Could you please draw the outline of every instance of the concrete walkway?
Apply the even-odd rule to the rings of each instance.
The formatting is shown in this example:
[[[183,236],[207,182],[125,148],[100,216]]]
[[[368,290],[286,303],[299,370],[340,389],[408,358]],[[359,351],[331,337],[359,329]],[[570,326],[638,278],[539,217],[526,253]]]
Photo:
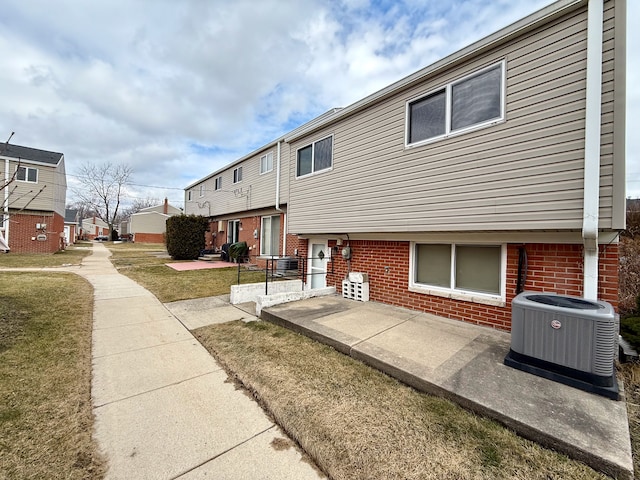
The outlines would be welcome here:
[[[633,466],[625,401],[615,401],[520,371],[504,365],[503,361],[510,347],[510,334],[499,331],[374,302],[358,302],[329,295],[271,307],[262,310],[262,318],[304,334],[368,364],[420,390],[450,399],[471,410],[500,421],[525,437],[564,453],[616,478],[633,479]]]
[[[108,461],[107,479],[270,479],[317,479],[324,478],[312,465],[308,463],[254,401],[242,391],[236,390],[224,371],[175,316],[148,291],[133,281],[118,273],[109,260],[109,251],[102,244],[93,244],[93,254],[84,259],[81,266],[67,269],[87,278],[94,287],[95,303],[94,310],[92,395],[96,420],[95,436]],[[249,319],[244,312],[227,305],[226,316]],[[194,325],[201,321],[194,314]]]

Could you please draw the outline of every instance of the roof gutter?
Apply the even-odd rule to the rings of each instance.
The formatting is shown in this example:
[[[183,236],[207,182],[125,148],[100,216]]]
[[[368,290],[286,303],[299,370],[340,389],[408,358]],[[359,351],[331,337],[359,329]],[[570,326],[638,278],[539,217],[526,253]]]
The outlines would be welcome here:
[[[583,223],[582,234],[584,249],[583,295],[585,299],[596,300],[598,293],[598,231],[599,209],[600,171],[602,71],[603,7],[603,0],[590,0],[588,6],[586,96],[585,131],[585,151],[583,201]]]

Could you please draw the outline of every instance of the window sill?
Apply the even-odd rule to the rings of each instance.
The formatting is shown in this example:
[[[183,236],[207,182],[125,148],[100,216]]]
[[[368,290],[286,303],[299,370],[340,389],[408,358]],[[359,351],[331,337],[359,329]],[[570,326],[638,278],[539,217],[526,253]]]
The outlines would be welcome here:
[[[479,294],[475,294],[462,292],[433,289],[426,287],[410,285],[408,290],[415,293],[424,294],[457,300],[493,306],[502,307],[506,307],[506,302],[501,298]]]

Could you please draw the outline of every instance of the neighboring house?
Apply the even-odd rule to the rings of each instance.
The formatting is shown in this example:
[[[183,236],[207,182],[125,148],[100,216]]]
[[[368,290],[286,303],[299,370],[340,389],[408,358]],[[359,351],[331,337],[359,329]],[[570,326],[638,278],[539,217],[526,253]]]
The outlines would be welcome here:
[[[210,221],[210,228],[206,235],[206,249],[218,250],[226,243],[247,242],[252,262],[264,266],[267,259],[285,256],[297,248],[298,236],[286,234],[287,205],[289,196],[289,163],[291,155],[289,144],[285,143],[283,136],[223,168],[192,184],[185,189],[185,213],[206,216]],[[295,130],[306,128],[335,114],[340,109],[334,109]]]
[[[561,0],[355,103],[291,132],[267,147],[186,188],[188,213],[201,213],[219,221],[218,230],[227,228],[226,240],[235,240],[233,218],[250,231],[258,227],[241,220],[269,214],[265,203],[255,201],[273,187],[260,188],[256,160],[270,150],[280,152],[280,204],[286,204],[283,253],[309,256],[307,285],[313,288],[333,285],[340,291],[347,271],[368,273],[370,299],[471,322],[510,330],[512,298],[523,289],[603,299],[617,306],[618,233],[625,228],[625,0]],[[216,177],[235,194],[220,203],[213,196]],[[237,167],[244,167],[243,185],[225,184]],[[350,258],[342,259],[341,251],[350,248]]]
[[[136,213],[131,215],[127,221],[121,223],[121,237],[127,235],[137,242],[152,243],[164,243],[164,236],[166,232],[166,223],[167,219],[174,215],[182,214],[182,210],[168,204],[168,200],[165,197],[164,204],[145,208]]]
[[[65,245],[74,244],[78,238],[79,233],[80,229],[80,225],[79,210],[75,209],[65,209],[64,229],[64,233]]]
[[[82,219],[81,224],[81,228],[80,237],[84,240],[92,240],[99,236],[109,236],[110,239],[110,233],[108,224],[99,218],[94,215],[94,216]]]
[[[66,194],[67,187],[64,154],[11,144],[1,144],[0,149],[0,173],[3,185],[8,184],[0,193],[2,201],[2,209],[0,217],[0,249],[20,253],[53,253],[64,247],[63,243]]]

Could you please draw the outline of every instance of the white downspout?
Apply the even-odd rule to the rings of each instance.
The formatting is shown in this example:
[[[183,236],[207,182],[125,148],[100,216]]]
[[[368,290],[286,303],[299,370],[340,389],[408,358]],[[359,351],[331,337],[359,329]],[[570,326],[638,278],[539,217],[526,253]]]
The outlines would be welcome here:
[[[587,70],[586,75],[585,149],[584,180],[583,199],[584,210],[582,234],[584,249],[583,295],[585,299],[596,300],[598,293],[598,229],[599,207],[600,169],[602,67],[602,58],[603,0],[590,0],[588,6]]]
[[[278,141],[277,146],[277,156],[276,179],[276,188],[275,209],[280,212],[282,212],[280,205],[279,199],[280,195],[281,161],[281,141]],[[285,212],[283,222],[283,239],[282,254],[281,256],[286,257],[286,246],[287,224],[287,217]]]
[[[9,187],[8,182],[9,184],[10,175],[9,171],[10,167],[10,161],[7,156],[5,159],[5,175],[4,182],[5,186],[4,191],[4,199],[2,212],[3,218],[2,226],[3,224],[4,233],[3,240],[7,247],[9,247],[9,216],[8,207]],[[0,237],[2,237],[2,232],[0,232]]]
[[[281,211],[279,207],[280,185],[280,177],[281,155],[281,143],[282,142],[278,141],[277,146],[277,156],[276,179],[276,187],[275,206],[276,210]]]

